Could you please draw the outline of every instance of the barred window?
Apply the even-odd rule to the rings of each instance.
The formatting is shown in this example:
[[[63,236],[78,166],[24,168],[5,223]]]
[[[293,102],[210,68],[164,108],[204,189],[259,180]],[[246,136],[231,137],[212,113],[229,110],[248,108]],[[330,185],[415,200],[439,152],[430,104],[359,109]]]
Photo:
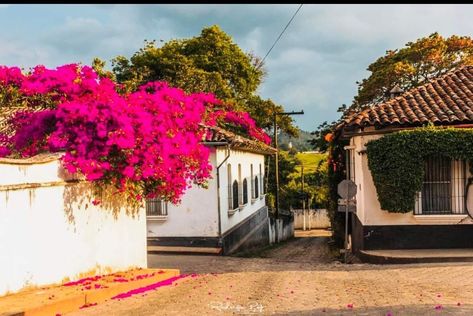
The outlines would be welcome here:
[[[232,185],[232,206],[231,210],[236,209],[239,207],[239,187],[237,179],[236,181],[235,179]]]
[[[258,190],[259,184],[258,177],[257,175],[254,179],[255,187],[255,198],[258,198],[259,196],[259,188]]]
[[[167,203],[159,199],[154,198],[152,199],[147,199],[145,205],[146,203],[146,215],[149,216],[168,216]]]
[[[450,158],[439,156],[434,156],[427,159],[424,164],[424,177],[422,190],[417,193],[415,209],[415,214],[429,215],[440,214],[465,214],[464,195],[466,176],[466,161],[452,160]]]
[[[231,168],[231,164],[228,164],[227,168],[227,172],[228,190],[228,208],[229,210],[233,210],[234,208],[233,209],[232,186],[232,177]]]
[[[243,181],[243,204],[247,204],[248,202],[248,182],[246,178]]]
[[[254,199],[255,197],[255,190],[253,181],[250,181],[251,187],[251,198]],[[250,169],[250,179],[253,179],[253,164],[251,164]]]
[[[238,182],[241,186],[242,184],[242,177],[241,164],[238,164]],[[243,191],[242,188],[239,188],[238,193],[239,193],[238,200],[238,205],[241,204],[243,204],[243,194],[242,196]]]

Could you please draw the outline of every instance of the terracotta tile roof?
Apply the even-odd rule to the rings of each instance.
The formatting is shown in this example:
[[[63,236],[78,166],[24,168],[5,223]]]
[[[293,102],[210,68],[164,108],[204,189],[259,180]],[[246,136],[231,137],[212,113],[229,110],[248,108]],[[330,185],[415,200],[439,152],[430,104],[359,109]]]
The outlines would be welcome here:
[[[357,113],[351,115],[338,127],[358,127],[371,126],[382,127],[395,125],[398,126],[419,126],[431,122],[438,125],[448,125],[466,123],[473,123],[473,66],[465,66],[449,72],[418,87],[412,89],[398,96],[383,103],[376,104]]]
[[[236,149],[263,154],[271,154],[271,155],[276,153],[276,149],[262,142],[246,138],[224,129],[217,127],[213,127],[202,125],[205,129],[204,141],[211,145],[212,143],[225,142],[229,143],[233,149]]]

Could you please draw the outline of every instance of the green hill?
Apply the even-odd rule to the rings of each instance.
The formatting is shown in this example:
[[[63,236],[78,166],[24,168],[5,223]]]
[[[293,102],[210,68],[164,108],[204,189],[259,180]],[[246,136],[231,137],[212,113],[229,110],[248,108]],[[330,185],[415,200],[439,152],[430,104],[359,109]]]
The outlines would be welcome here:
[[[300,152],[296,154],[296,158],[299,159],[304,166],[304,173],[310,173],[315,172],[317,166],[320,161],[321,160],[327,156],[327,154],[326,153],[304,152]],[[300,166],[299,164],[296,168],[299,173],[300,171]]]
[[[298,138],[292,137],[290,136],[285,133],[281,132],[278,136],[278,144],[280,149],[284,150],[288,150],[289,148],[289,143],[293,144],[292,145],[292,148],[299,152],[308,151],[313,150],[311,145],[309,143],[310,140],[314,138],[314,135],[311,135],[310,132],[305,132],[307,131],[300,130],[300,134]]]

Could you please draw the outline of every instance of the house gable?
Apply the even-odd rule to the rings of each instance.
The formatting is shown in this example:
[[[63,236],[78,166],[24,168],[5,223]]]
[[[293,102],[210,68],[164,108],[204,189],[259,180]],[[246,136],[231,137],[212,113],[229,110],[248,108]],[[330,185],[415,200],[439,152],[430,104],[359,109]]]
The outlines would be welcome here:
[[[446,125],[473,124],[473,66],[465,66],[449,72],[422,85],[405,92],[399,96],[391,99],[383,103],[379,103],[348,116],[342,123],[337,126],[337,130],[342,130],[348,132],[373,126],[376,130],[389,128],[400,129],[416,127],[428,124],[441,125]]]

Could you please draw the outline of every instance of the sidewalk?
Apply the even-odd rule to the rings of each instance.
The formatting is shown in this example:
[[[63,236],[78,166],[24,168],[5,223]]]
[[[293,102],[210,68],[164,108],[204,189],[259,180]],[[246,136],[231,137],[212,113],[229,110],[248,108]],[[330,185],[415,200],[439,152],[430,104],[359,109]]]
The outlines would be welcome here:
[[[450,262],[469,262],[473,261],[473,249],[469,248],[465,249],[406,249],[392,250],[388,249],[384,250],[362,250],[359,255],[360,259],[368,263],[381,264],[421,263],[433,263],[437,262],[441,263]]]
[[[172,284],[172,282],[182,277],[179,270],[175,269],[137,269],[106,275],[99,275],[60,285],[47,287],[43,287],[33,290],[24,291],[2,297],[0,297],[0,316],[4,316],[23,315],[27,316],[52,315],[62,315],[68,312],[86,308],[111,299],[120,299],[152,289],[160,286]]]

